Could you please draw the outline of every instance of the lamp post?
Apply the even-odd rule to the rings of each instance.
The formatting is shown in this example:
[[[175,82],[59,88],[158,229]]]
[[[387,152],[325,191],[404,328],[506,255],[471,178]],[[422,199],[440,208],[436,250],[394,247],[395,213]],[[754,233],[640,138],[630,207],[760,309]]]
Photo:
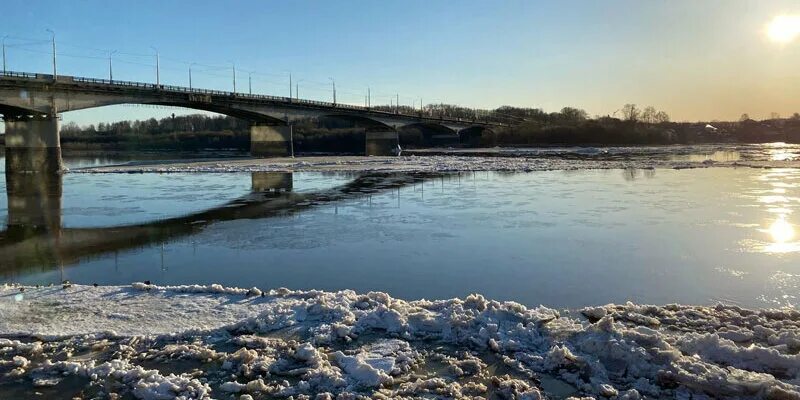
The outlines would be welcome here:
[[[302,79],[295,81],[295,89],[294,93],[296,101],[297,100],[299,100],[299,83],[303,81]]]
[[[333,101],[334,107],[336,104],[336,91],[335,82],[333,78],[331,77],[329,77],[330,82],[331,80],[332,86],[333,97]]]
[[[47,32],[51,33],[52,37],[52,47],[53,69],[53,80],[56,81],[57,77],[57,71],[56,50],[56,46],[55,35],[54,31],[50,29],[46,29]]]
[[[114,51],[109,52],[109,81],[112,82],[113,82],[113,62],[112,64],[113,56],[116,52],[117,54],[117,50],[112,50]]]
[[[153,46],[149,46],[155,51],[156,65],[156,85],[160,87],[160,58],[159,54],[158,49]]]
[[[248,72],[248,89],[249,95],[252,95],[252,72]]]
[[[8,36],[9,35],[6,35],[2,37],[2,57],[3,73],[7,73],[6,64],[6,54],[5,41]]]
[[[189,87],[190,90],[192,90],[192,66],[196,64],[197,63],[190,63],[188,69]]]
[[[235,95],[236,91],[236,72],[235,63],[232,62],[232,66],[233,84],[233,92]]]

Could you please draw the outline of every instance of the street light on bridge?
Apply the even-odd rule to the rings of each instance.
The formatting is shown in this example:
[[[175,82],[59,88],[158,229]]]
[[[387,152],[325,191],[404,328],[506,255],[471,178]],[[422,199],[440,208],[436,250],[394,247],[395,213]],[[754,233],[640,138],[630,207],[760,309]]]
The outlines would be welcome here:
[[[156,85],[160,87],[160,58],[159,54],[158,49],[153,46],[149,47],[155,51],[156,63]]]
[[[235,64],[233,61],[232,64],[233,84],[233,92],[235,95],[236,91],[236,71]]]
[[[295,81],[295,93],[294,91],[295,99],[298,100],[299,100],[299,83],[303,81],[302,79]]]
[[[333,78],[331,77],[329,77],[329,79],[332,83],[333,99],[333,104],[336,105],[336,91],[335,82]]]
[[[188,69],[189,87],[190,90],[192,90],[192,66],[196,64],[197,63],[190,63]]]
[[[47,32],[51,33],[52,37],[52,45],[53,67],[53,79],[55,82],[57,78],[57,74],[56,53],[56,46],[55,35],[54,31],[50,29],[46,29]]]
[[[112,62],[113,56],[116,52],[117,54],[117,50],[114,50],[109,52],[109,81],[112,82],[113,82],[113,69]]]
[[[6,56],[5,41],[8,36],[9,35],[4,35],[2,38],[2,57],[3,73],[7,73],[6,64]]]

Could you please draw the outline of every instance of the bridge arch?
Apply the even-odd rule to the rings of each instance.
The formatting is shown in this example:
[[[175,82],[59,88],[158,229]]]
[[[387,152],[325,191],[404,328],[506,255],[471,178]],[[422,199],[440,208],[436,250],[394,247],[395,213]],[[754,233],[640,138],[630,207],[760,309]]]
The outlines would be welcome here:
[[[463,129],[458,132],[459,139],[459,143],[463,145],[472,146],[477,146],[481,144],[484,136],[488,133],[492,133],[494,131],[492,129],[485,126],[475,125],[477,126],[471,126]]]
[[[426,122],[416,122],[404,125],[400,129],[406,132],[412,132],[411,135],[414,135],[416,130],[417,144],[428,146],[440,144],[453,144],[458,142],[458,133],[456,130],[441,124]]]

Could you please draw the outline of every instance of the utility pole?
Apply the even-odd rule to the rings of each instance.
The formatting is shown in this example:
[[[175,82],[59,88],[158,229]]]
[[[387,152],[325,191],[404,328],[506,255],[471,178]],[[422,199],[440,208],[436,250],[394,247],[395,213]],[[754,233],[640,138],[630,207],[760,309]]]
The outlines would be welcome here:
[[[249,72],[248,75],[248,90],[250,95],[252,95],[252,72]]]
[[[113,55],[118,51],[114,50],[109,53],[109,81],[112,82],[113,82],[113,68],[112,63]]]
[[[292,75],[290,71],[289,74],[289,98],[291,102],[292,96],[293,98],[292,87]]]
[[[399,94],[396,94],[396,113],[398,114],[400,113],[399,104]]]
[[[156,85],[160,87],[160,58],[158,50],[155,47],[151,46],[151,50],[152,49],[155,51],[156,63]]]
[[[236,91],[236,72],[235,63],[232,63],[233,84],[233,92],[235,95]]]
[[[56,52],[56,46],[55,35],[54,31],[50,29],[46,29],[46,31],[50,32],[52,36],[52,42],[53,74],[53,80],[56,81],[57,79],[57,73]]]
[[[333,97],[333,101],[334,107],[336,104],[336,91],[335,82],[333,78],[329,77],[332,83]]]
[[[371,90],[369,86],[367,89],[367,106],[368,108],[371,107]]]
[[[6,54],[5,41],[8,36],[9,35],[6,35],[2,37],[2,57],[3,73],[7,73],[6,64]]]

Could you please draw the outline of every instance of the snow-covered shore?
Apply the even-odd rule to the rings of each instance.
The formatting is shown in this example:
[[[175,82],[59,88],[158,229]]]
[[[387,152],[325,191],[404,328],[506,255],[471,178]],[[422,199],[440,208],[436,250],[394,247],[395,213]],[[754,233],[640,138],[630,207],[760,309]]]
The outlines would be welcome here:
[[[590,307],[571,314],[544,307],[530,309],[516,303],[491,301],[475,294],[464,299],[404,301],[382,293],[367,293],[245,289],[198,285],[166,287],[137,283],[130,286],[92,286],[40,287],[0,286],[0,397],[10,384],[44,391],[59,390],[64,380],[76,378],[83,397],[156,399],[189,398],[383,398],[474,398],[535,399],[547,396],[585,396],[628,399],[644,397],[800,399],[800,313],[795,310],[748,310],[730,306],[653,306],[630,304]]]

